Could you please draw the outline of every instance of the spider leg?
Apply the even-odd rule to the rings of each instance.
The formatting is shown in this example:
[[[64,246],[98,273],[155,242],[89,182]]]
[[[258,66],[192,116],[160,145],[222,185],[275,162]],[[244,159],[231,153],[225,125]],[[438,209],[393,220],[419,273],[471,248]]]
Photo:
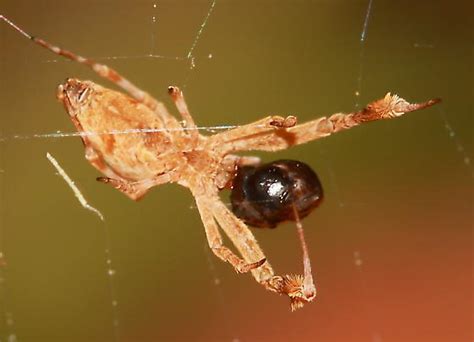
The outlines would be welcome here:
[[[257,268],[251,270],[252,274],[256,280],[268,290],[274,292],[287,295],[290,298],[292,311],[300,308],[306,303],[310,302],[316,297],[316,290],[313,282],[307,249],[302,233],[302,229],[300,224],[299,229],[299,235],[302,243],[304,258],[304,276],[298,275],[283,275],[285,276],[274,275],[273,269],[268,262]],[[241,253],[245,260],[257,260],[264,256],[255,238],[247,226],[232,213],[217,197],[212,200],[213,213],[219,224],[226,234]]]
[[[104,183],[108,183],[125,194],[131,199],[136,201],[143,197],[150,188],[162,184],[169,182],[171,178],[169,174],[164,174],[148,179],[137,181],[131,181],[124,178],[109,167],[100,154],[87,142],[87,138],[83,137],[83,140],[85,144],[85,156],[88,161],[106,177],[98,177],[97,180]]]
[[[14,23],[4,16],[0,14],[0,19],[2,19],[17,31],[24,36],[40,46],[56,54],[76,62],[87,66],[100,76],[110,81],[130,94],[134,98],[156,112],[165,123],[173,120],[177,121],[168,112],[163,104],[155,99],[149,94],[139,88],[116,71],[104,64],[98,63],[88,58],[83,57],[72,52],[58,47],[40,38],[35,37],[26,32]]]
[[[256,239],[248,227],[231,212],[215,193],[208,187],[202,185],[193,189],[193,194],[196,200],[199,211],[206,230],[206,233],[210,247],[217,256],[223,260],[230,262],[239,272],[238,265],[243,262],[246,265],[253,265],[249,269],[256,280],[268,290],[274,292],[287,295],[290,299],[292,308],[294,310],[301,307],[306,303],[312,301],[315,297],[316,292],[312,281],[311,270],[308,257],[304,264],[305,276],[295,275],[276,276],[270,264],[268,263]],[[231,251],[222,246],[222,241],[216,221],[238,250],[243,257],[244,261],[234,255]],[[303,248],[306,252],[308,248]],[[256,262],[253,260],[261,260]]]
[[[292,127],[284,129],[272,130],[265,130],[260,127],[262,120],[225,132],[210,137],[208,143],[219,148],[224,153],[229,153],[237,151],[250,150],[276,151],[331,135],[331,134],[357,126],[362,123],[384,119],[389,119],[401,116],[406,113],[426,108],[440,102],[440,99],[435,99],[422,103],[417,103],[411,104],[396,95],[392,95],[389,93],[383,98],[373,102],[360,111],[348,113],[337,113],[330,116],[317,119]]]
[[[97,177],[97,181],[111,185],[122,192],[130,198],[136,201],[140,199],[147,193],[149,189],[155,186],[163,184],[169,182],[171,178],[170,178],[169,174],[163,174],[155,177],[138,181],[129,181],[122,178]]]
[[[180,114],[184,121],[184,125],[185,133],[189,135],[192,141],[192,146],[195,146],[198,140],[199,134],[197,127],[190,113],[186,103],[184,99],[183,93],[178,87],[174,86],[168,86],[168,92],[175,104]]]
[[[235,246],[246,261],[250,262],[254,260],[265,260],[265,256],[256,239],[248,227],[231,212],[219,198],[218,196],[213,196],[209,204],[213,214],[220,226]],[[252,270],[252,274],[257,281],[262,284],[272,278],[274,273],[272,268],[268,261],[261,266]]]
[[[209,137],[208,145],[211,148],[215,146],[220,146],[222,143],[227,144],[232,144],[233,141],[239,141],[248,137],[256,136],[259,134],[270,134],[281,129],[293,127],[296,125],[296,117],[292,116],[283,117],[274,115],[272,116],[268,116],[255,122],[245,125],[239,126],[231,130],[216,134]]]
[[[257,269],[265,263],[266,259],[264,258],[257,259],[257,262],[250,262],[248,263],[237,256],[228,248],[223,245],[223,242],[213,215],[210,209],[211,208],[210,204],[205,196],[197,196],[196,199],[197,206],[203,223],[205,228],[206,236],[210,247],[214,254],[222,260],[231,264],[238,273],[245,273],[251,270]]]

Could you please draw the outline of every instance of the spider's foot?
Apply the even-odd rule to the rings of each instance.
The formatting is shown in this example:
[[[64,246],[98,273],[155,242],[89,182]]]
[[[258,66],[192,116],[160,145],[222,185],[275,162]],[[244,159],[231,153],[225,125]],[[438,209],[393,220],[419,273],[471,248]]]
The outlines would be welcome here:
[[[404,99],[395,94],[387,93],[384,98],[373,102],[367,105],[362,111],[355,113],[354,118],[357,122],[364,122],[382,119],[389,119],[401,116],[406,113],[426,108],[438,103],[442,100],[438,98],[419,103],[410,103]]]
[[[266,262],[266,258],[265,258],[253,263],[245,263],[243,262],[236,266],[235,268],[238,273],[246,273],[253,269],[257,268],[261,266]]]
[[[282,277],[280,276],[274,276],[263,285],[270,290],[278,293],[287,295],[290,299],[291,309],[293,311],[303,307],[305,303],[311,302],[316,296],[316,289],[313,284],[307,286],[304,282],[304,277],[300,275],[286,275]]]
[[[297,123],[297,118],[294,116],[289,115],[285,118],[280,116],[272,116],[270,121],[269,124],[270,125],[277,128],[289,128],[295,126]]]

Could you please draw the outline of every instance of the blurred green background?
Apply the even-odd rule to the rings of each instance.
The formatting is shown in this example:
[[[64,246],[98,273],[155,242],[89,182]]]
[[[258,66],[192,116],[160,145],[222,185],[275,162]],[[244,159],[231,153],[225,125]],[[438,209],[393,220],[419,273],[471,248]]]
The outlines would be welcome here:
[[[287,299],[265,291],[248,275],[239,275],[212,255],[206,244],[203,227],[189,191],[176,185],[164,185],[152,191],[137,204],[110,187],[95,182],[98,173],[85,159],[79,137],[40,139],[31,135],[73,130],[73,125],[55,98],[55,87],[67,77],[90,79],[111,87],[84,67],[61,59],[29,42],[5,24],[0,22],[0,163],[0,247],[7,264],[1,268],[0,340],[16,337],[18,341],[114,341],[118,332],[118,341],[368,341],[373,342],[472,341],[472,69],[472,6],[470,2],[373,0],[364,45],[359,42],[369,1],[349,1],[218,1],[194,50],[195,66],[192,70],[186,56],[210,7],[210,1],[1,1],[0,12],[31,33],[83,55],[98,58],[123,55],[127,58],[103,60],[174,109],[165,91],[171,83],[182,87],[196,122],[201,126],[246,124],[268,114],[297,115],[300,122],[363,105],[392,91],[413,102],[442,96],[443,104],[396,120],[374,123],[277,154],[258,154],[266,161],[287,157],[307,162],[318,172],[327,194],[323,205],[304,221],[319,293],[315,302],[296,312],[290,312]],[[277,229],[254,232],[277,273],[296,273],[303,267],[294,227],[287,223]],[[105,225],[82,207],[45,157],[47,151],[57,158],[92,205],[100,209],[106,218]],[[113,275],[109,277],[106,253],[107,243],[111,246]],[[116,300],[117,329],[113,328],[114,306],[111,301]],[[149,52],[172,58],[145,58]]]

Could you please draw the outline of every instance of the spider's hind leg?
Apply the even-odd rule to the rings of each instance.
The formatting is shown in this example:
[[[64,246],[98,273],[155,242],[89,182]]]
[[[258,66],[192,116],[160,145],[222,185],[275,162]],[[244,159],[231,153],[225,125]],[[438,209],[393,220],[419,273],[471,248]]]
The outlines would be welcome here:
[[[231,264],[238,273],[244,273],[261,267],[265,263],[266,259],[262,257],[259,261],[249,263],[240,258],[228,248],[223,245],[221,234],[219,233],[217,224],[210,208],[212,207],[211,203],[207,200],[205,196],[201,195],[202,196],[196,196],[196,203],[204,226],[207,239],[209,246],[215,255],[222,260]]]
[[[243,257],[247,262],[255,260],[265,260],[266,258],[256,239],[248,227],[232,213],[220,199],[218,196],[213,196],[209,202],[209,206],[212,213],[216,220]],[[264,285],[275,275],[270,264],[267,262],[261,266],[252,270],[252,274],[257,281],[263,285]]]
[[[310,302],[315,298],[316,294],[311,274],[311,269],[309,263],[309,258],[306,257],[305,276],[295,275],[283,275],[285,276],[274,275],[273,270],[268,261],[260,267],[252,270],[252,274],[257,281],[268,290],[274,292],[287,295],[290,298],[292,310],[302,307],[306,303]],[[216,197],[212,202],[213,212],[219,224],[243,256],[245,260],[257,260],[265,256],[259,246],[257,241],[247,226],[240,220]]]

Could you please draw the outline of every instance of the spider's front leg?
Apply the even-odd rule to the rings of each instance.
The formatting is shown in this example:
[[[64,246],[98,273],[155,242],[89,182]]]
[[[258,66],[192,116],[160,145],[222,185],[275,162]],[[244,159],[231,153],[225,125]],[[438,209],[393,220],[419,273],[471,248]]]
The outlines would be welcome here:
[[[216,134],[210,137],[209,144],[230,143],[241,140],[244,137],[257,137],[261,134],[267,134],[273,132],[277,129],[284,129],[296,126],[297,120],[295,116],[290,116],[284,117],[275,115],[271,115],[252,123],[238,127],[222,133]]]
[[[42,39],[29,34],[5,16],[0,15],[0,20],[2,20],[22,35],[38,45],[46,49],[55,54],[83,65],[90,68],[94,72],[101,77],[108,80],[124,90],[125,91],[136,100],[140,102],[155,112],[166,128],[175,129],[179,129],[180,126],[176,119],[170,114],[162,103],[154,98],[147,92],[138,87],[114,69],[104,64],[99,63],[95,61],[54,45]]]
[[[406,113],[426,108],[440,102],[440,99],[435,99],[425,102],[412,104],[401,98],[396,95],[392,95],[389,93],[383,98],[373,102],[368,105],[362,110],[345,114],[339,113],[334,114],[329,117],[324,117],[301,124],[293,127],[281,129],[272,129],[261,130],[261,120],[232,130],[211,136],[208,142],[211,146],[214,146],[224,153],[253,150],[274,151],[285,149],[290,147],[328,136],[334,133],[354,127],[366,122],[399,117]]]

